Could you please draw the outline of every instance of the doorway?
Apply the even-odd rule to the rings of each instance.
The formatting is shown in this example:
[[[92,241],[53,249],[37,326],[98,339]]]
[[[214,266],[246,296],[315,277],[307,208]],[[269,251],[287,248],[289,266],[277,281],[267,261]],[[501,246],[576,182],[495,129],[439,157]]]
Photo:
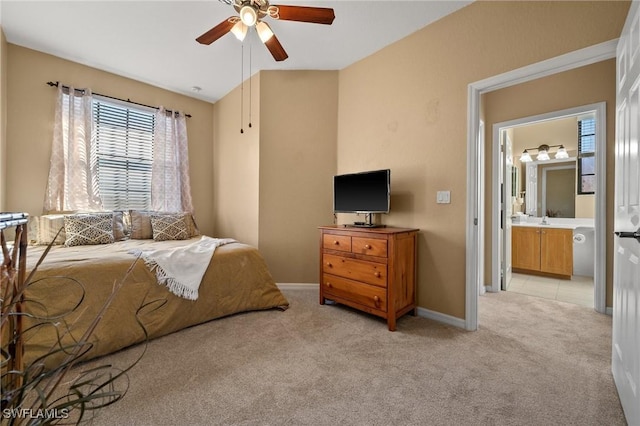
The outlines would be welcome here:
[[[493,172],[492,281],[487,291],[509,290],[592,307],[605,314],[606,283],[604,243],[598,244],[596,236],[604,236],[606,198],[606,104],[602,102],[494,124],[493,131]],[[516,226],[532,226],[542,222],[573,231],[572,258],[572,277],[570,281],[552,278],[545,278],[524,274],[512,275],[511,260],[511,242],[512,222],[516,222]],[[546,160],[521,162],[523,154],[537,151],[536,147],[543,142],[550,155]],[[580,138],[579,128],[593,127],[593,136]],[[561,147],[568,158],[552,158],[560,149]],[[594,265],[590,272],[581,265],[585,264]],[[592,250],[585,249],[588,244]]]
[[[484,285],[484,277],[481,273],[485,259],[484,252],[476,249],[476,243],[483,238],[484,228],[484,223],[482,219],[481,204],[477,201],[482,198],[481,182],[477,177],[478,170],[482,167],[480,163],[480,152],[481,148],[477,135],[480,122],[480,102],[482,94],[518,84],[611,59],[616,57],[617,39],[602,43],[582,49],[469,84],[468,89],[467,150],[467,170],[466,253],[465,318],[465,329],[470,331],[477,330],[478,324],[478,285]],[[604,233],[604,226],[598,226],[599,233]],[[605,241],[604,235],[599,235],[600,241]],[[602,243],[603,258],[606,250]],[[604,211],[600,217],[604,217]]]

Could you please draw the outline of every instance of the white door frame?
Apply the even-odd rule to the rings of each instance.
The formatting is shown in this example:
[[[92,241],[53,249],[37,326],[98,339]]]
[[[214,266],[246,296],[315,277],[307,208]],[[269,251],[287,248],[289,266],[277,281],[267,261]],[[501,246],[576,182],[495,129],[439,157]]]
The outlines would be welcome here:
[[[492,212],[493,236],[498,239],[498,243],[492,239],[492,250],[496,244],[499,253],[498,257],[504,261],[501,267],[501,272],[499,276],[505,281],[505,289],[510,282],[512,275],[512,264],[511,260],[512,256],[511,231],[512,225],[509,219],[513,212],[513,185],[518,183],[513,181],[513,142],[506,131],[502,136],[496,133],[494,124],[493,135],[493,143],[494,155],[498,155],[499,170],[493,169],[493,185],[494,195],[492,207]],[[494,158],[492,162],[494,168],[496,163]]]
[[[582,49],[469,84],[468,88],[467,135],[467,180],[466,223],[466,252],[465,317],[465,329],[472,331],[478,328],[478,286],[483,278],[480,274],[480,265],[484,265],[484,254],[482,250],[475,251],[475,243],[484,239],[484,221],[481,215],[479,199],[485,199],[476,172],[481,169],[480,163],[478,133],[480,118],[480,96],[485,93],[602,61],[615,58],[617,43],[616,39]]]
[[[596,176],[595,215],[594,304],[594,308],[597,312],[606,313],[606,161],[606,101],[593,104],[586,105],[494,124],[493,129],[493,190],[492,215],[493,219],[492,246],[492,280],[491,285],[487,287],[487,291],[496,292],[500,290],[500,275],[501,261],[499,253],[499,231],[495,228],[499,226],[499,218],[496,209],[499,209],[500,191],[497,167],[500,167],[500,148],[499,133],[502,128],[510,128],[545,121],[595,112],[596,128],[595,170]]]

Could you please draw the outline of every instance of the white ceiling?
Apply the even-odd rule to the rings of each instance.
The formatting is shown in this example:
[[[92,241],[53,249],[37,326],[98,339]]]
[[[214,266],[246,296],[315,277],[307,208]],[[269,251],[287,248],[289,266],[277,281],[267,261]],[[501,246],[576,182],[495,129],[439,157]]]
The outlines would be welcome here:
[[[242,43],[229,33],[209,46],[198,44],[196,38],[227,18],[236,14],[232,7],[217,0],[188,1],[184,0],[157,1],[57,1],[0,0],[0,22],[8,42],[53,55],[200,99],[215,102],[239,84],[241,80]],[[334,9],[336,18],[332,26],[266,19],[289,55],[286,61],[276,63],[254,33],[245,40],[245,79],[249,72],[249,39],[252,47],[251,64],[252,74],[259,70],[293,69],[339,70],[465,6],[472,2],[459,0],[439,1],[335,1],[273,0],[273,4],[328,7]],[[195,86],[202,88],[198,94],[191,89]],[[61,81],[66,85],[74,82]]]

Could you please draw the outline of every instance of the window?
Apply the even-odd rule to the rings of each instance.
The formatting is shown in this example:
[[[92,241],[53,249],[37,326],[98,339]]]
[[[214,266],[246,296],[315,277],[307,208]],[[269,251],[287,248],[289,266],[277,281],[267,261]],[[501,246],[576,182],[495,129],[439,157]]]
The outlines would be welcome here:
[[[193,211],[190,190],[186,115],[175,111],[167,110],[162,106],[155,108],[113,99],[103,95],[92,95],[89,89],[74,89],[59,86],[56,104],[51,160],[49,174],[43,207],[45,211],[79,211],[145,209],[164,211]]]
[[[594,194],[596,185],[595,170],[595,149],[596,145],[595,126],[595,118],[578,120],[578,182],[578,186],[577,190],[578,194]]]
[[[97,166],[97,180],[104,210],[151,209],[151,177],[155,118],[154,111],[113,102],[96,96],[93,101],[93,116],[95,136],[95,159]]]

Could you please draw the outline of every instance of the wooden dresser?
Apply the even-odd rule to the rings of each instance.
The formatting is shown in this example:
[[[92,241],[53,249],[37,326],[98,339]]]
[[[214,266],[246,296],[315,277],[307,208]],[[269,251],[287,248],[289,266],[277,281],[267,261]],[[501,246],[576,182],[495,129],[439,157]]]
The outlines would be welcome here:
[[[362,228],[347,226],[334,225],[320,227],[320,283],[319,300],[322,305],[327,300],[335,301],[386,319],[390,331],[395,331],[397,318],[409,312],[415,315],[417,247],[417,229],[385,227],[379,228]]]

